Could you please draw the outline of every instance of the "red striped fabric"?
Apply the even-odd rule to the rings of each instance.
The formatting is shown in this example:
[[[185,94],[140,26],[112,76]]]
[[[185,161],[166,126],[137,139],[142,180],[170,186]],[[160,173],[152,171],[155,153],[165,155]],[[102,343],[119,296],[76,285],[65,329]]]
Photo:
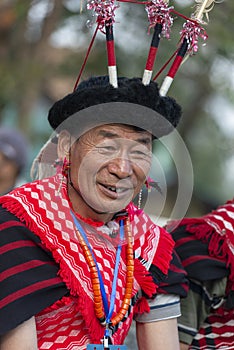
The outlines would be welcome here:
[[[198,218],[185,218],[176,225],[175,222],[169,224],[167,228],[176,227],[171,233],[176,243],[175,248],[188,274],[191,284],[195,284],[202,285],[203,282],[221,280],[227,276],[227,282],[225,296],[226,298],[224,303],[216,309],[209,304],[208,317],[204,320],[200,320],[197,333],[193,339],[189,349],[191,350],[234,349],[234,201],[231,200],[205,216]],[[197,290],[190,288],[203,298],[199,293],[199,288]],[[186,333],[186,324],[181,326],[182,330],[184,326],[184,333]]]
[[[14,322],[7,326],[12,328],[32,315],[36,315],[38,335],[39,349],[46,349],[49,331],[56,325],[58,320],[67,319],[65,310],[69,310],[71,317],[68,317],[69,328],[59,328],[58,332],[51,332],[50,349],[55,350],[68,348],[75,349],[80,343],[84,347],[90,341],[95,343],[100,342],[105,329],[100,325],[95,316],[93,302],[93,295],[89,270],[76,236],[73,221],[71,216],[69,203],[66,197],[66,189],[64,184],[59,196],[57,195],[61,177],[57,176],[49,179],[44,179],[15,190],[8,195],[0,198],[0,202],[9,211],[19,217],[21,222],[25,223],[26,227],[14,229],[14,226],[4,229],[0,235],[0,242],[5,252],[0,259],[5,264],[3,279],[6,287],[5,291],[1,296],[2,288],[0,288],[0,297],[3,307],[0,313],[0,333],[6,331],[6,327],[2,327],[1,322],[7,314],[14,312],[19,305]],[[142,270],[149,270],[153,263],[159,272],[158,277],[164,277],[168,270],[173,246],[173,242],[170,236],[165,230],[155,226],[146,214],[138,215],[136,208],[132,204],[128,209],[130,214],[136,259],[140,258],[144,261]],[[108,296],[111,294],[116,247],[104,233],[93,234],[93,228],[86,225],[85,229],[103,277]],[[117,290],[117,296],[114,313],[120,308],[125,290],[126,266],[126,260],[123,253],[120,263]],[[113,343],[121,344],[124,340],[132,321],[133,305],[129,308],[128,316],[113,331]],[[17,251],[17,262],[9,263],[11,255]],[[140,287],[136,279],[133,290],[133,298]],[[55,303],[67,294],[71,297],[59,304]],[[10,242],[15,242],[11,250],[9,246]],[[8,230],[8,239],[3,241]],[[83,326],[78,326],[81,318]],[[34,263],[30,270],[30,261]],[[52,310],[48,310],[48,306],[52,306]],[[1,218],[0,222],[8,221]],[[152,278],[150,283],[154,284]]]

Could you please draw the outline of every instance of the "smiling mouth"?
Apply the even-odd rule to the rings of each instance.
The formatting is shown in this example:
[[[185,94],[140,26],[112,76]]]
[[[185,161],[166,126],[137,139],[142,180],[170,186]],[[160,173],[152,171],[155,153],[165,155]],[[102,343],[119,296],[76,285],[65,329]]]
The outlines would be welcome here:
[[[107,189],[115,193],[122,193],[127,191],[128,190],[130,189],[128,188],[122,188],[120,187],[118,188],[110,186],[105,186]]]
[[[112,186],[99,183],[101,184],[99,184],[103,190],[107,193],[111,194],[116,197],[116,196],[123,195],[130,191],[131,190],[132,192],[133,188],[131,187],[122,187]]]

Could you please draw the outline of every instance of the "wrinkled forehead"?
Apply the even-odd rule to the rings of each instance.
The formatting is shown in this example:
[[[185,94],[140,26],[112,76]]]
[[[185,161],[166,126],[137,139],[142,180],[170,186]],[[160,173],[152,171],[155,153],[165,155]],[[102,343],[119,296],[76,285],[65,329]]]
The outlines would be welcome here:
[[[115,123],[112,123],[108,124],[100,125],[89,130],[80,137],[83,138],[88,137],[95,138],[96,140],[111,139],[119,139],[132,140],[138,142],[150,143],[152,140],[152,134],[149,132],[140,128],[135,126]],[[75,138],[80,138],[75,136],[74,134]]]

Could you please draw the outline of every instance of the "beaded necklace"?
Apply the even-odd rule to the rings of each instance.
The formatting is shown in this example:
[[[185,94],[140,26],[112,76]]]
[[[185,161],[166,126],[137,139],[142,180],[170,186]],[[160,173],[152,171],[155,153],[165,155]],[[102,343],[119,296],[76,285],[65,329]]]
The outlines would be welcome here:
[[[94,308],[96,316],[102,326],[106,327],[105,336],[109,338],[109,326],[116,326],[125,316],[129,308],[131,300],[134,277],[134,267],[133,250],[132,237],[129,218],[123,219],[120,220],[120,243],[117,248],[114,275],[113,286],[110,301],[110,307],[108,307],[107,297],[106,297],[103,280],[95,257],[91,246],[90,245],[85,232],[73,212],[71,212],[76,226],[76,233],[88,265],[90,270],[91,280],[94,297]],[[114,306],[116,291],[118,268],[122,246],[121,242],[124,237],[124,225],[125,223],[127,243],[126,252],[126,266],[127,270],[126,277],[126,283],[125,294],[120,308],[116,315],[112,317]]]

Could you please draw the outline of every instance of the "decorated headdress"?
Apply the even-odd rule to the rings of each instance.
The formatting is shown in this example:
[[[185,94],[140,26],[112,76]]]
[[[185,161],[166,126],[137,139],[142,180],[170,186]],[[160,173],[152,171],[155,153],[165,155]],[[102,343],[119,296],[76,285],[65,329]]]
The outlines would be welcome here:
[[[132,2],[145,6],[149,22],[149,31],[154,30],[151,43],[142,78],[134,78],[118,77],[115,54],[114,35],[115,12],[119,6],[114,0],[87,0],[87,8],[94,12],[94,17],[96,21],[96,27],[74,87],[72,92],[54,104],[50,110],[48,118],[50,124],[57,134],[63,127],[75,133],[77,137],[91,128],[101,124],[118,123],[133,125],[148,131],[156,138],[166,135],[176,127],[181,117],[181,108],[173,98],[166,96],[172,82],[183,60],[187,56],[192,55],[198,51],[198,38],[206,40],[207,36],[202,26],[204,23],[202,19],[204,14],[210,10],[215,0],[195,0],[196,8],[190,19],[175,11],[174,7],[169,6],[169,0],[152,0],[148,1],[128,0],[120,0],[120,2]],[[108,75],[96,77],[80,82],[88,58],[97,33],[99,30],[106,35],[106,41],[108,68]],[[181,31],[177,49],[159,72],[152,78],[155,60],[161,37],[169,38],[174,19],[174,15],[182,17],[186,20]],[[155,81],[174,57],[174,60],[160,88]]]
[[[160,137],[167,134],[175,127],[176,127],[181,116],[181,109],[174,99],[166,96],[172,82],[185,56],[195,54],[198,49],[198,40],[200,37],[205,40],[207,36],[201,25],[205,23],[202,20],[204,14],[211,9],[214,0],[195,0],[196,4],[196,8],[190,19],[175,11],[174,7],[169,6],[169,0],[133,1],[137,4],[144,5],[148,16],[149,24],[149,31],[153,29],[153,35],[142,79],[140,78],[120,78],[117,74],[117,68],[115,55],[114,34],[115,12],[119,6],[114,0],[87,0],[87,9],[93,11],[96,22],[96,28],[85,58],[74,87],[74,91],[59,101],[54,104],[49,113],[49,121],[53,129],[57,129],[66,119],[75,113],[95,105],[117,102],[134,104],[146,107],[155,112],[154,115],[147,110],[146,115],[142,114],[142,121],[140,127],[145,125],[145,129],[155,133],[158,121],[162,117],[165,119],[167,126],[162,128],[159,122],[159,128],[161,128],[156,137]],[[108,76],[94,77],[80,83],[80,80],[98,30],[105,34],[106,38],[107,57],[108,65]],[[152,80],[153,69],[160,40],[162,36],[169,39],[172,25],[174,20],[173,15],[182,17],[186,20],[180,33],[180,37],[178,47],[166,64]],[[170,62],[175,57],[161,87],[154,81],[162,72]],[[134,2],[131,0],[120,0],[121,3],[126,2]],[[115,122],[121,122],[121,119],[115,118]]]

